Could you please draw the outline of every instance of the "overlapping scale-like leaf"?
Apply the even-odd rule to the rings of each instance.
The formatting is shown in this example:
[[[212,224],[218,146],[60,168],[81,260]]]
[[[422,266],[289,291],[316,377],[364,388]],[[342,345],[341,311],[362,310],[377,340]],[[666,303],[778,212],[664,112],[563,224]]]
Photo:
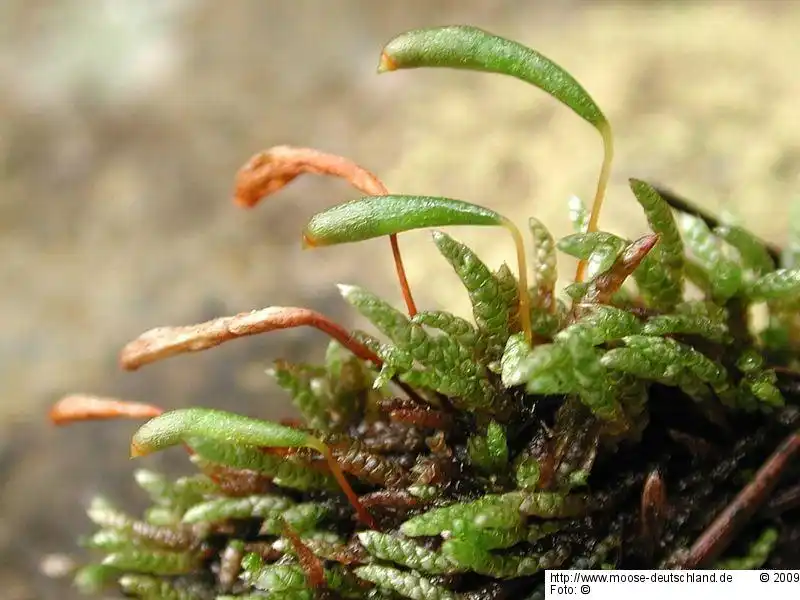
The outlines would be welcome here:
[[[670,207],[657,191],[650,185],[640,180],[630,179],[630,185],[635,197],[643,208],[652,231],[659,235],[659,242],[643,260],[639,268],[634,271],[634,277],[641,293],[647,303],[656,308],[670,311],[683,297],[684,259],[683,242]]]
[[[415,370],[398,373],[400,378],[414,384],[421,384],[473,408],[488,410],[492,409],[496,394],[486,375],[485,367],[475,360],[470,350],[448,335],[430,335],[423,326],[410,320],[404,315],[376,296],[354,286],[340,286],[340,290],[347,301],[366,317],[403,352],[424,367],[423,371]]]

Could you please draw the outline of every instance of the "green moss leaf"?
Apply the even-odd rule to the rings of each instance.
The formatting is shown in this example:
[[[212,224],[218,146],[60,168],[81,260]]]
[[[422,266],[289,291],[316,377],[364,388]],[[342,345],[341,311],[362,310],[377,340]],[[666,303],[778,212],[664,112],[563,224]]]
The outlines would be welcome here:
[[[219,498],[198,504],[190,508],[183,517],[184,523],[198,523],[205,522],[210,523],[232,519],[240,519],[258,517],[265,517],[275,514],[279,514],[295,503],[284,496],[268,495],[263,496],[253,496],[238,498]]]
[[[504,427],[494,421],[490,421],[485,435],[474,435],[469,438],[467,446],[471,463],[487,473],[499,473],[508,466],[508,449],[506,435]]]
[[[339,285],[345,299],[395,343],[397,347],[425,367],[425,371],[409,371],[400,374],[402,379],[413,384],[421,384],[471,407],[485,410],[492,409],[496,395],[481,364],[475,361],[469,349],[447,335],[431,336],[417,323],[411,321],[404,315],[376,296],[358,287]]]
[[[747,294],[750,299],[756,301],[770,300],[771,301],[794,302],[800,300],[800,269],[792,270],[781,269],[766,274],[761,277],[752,283],[747,290]]]
[[[413,600],[457,600],[457,595],[443,587],[435,584],[429,579],[416,573],[377,565],[367,565],[354,569],[354,573],[360,578],[373,583],[383,589],[395,592],[401,596]]]
[[[734,260],[725,254],[721,240],[714,235],[702,219],[683,213],[679,221],[685,242],[692,251],[701,267],[705,270],[713,298],[724,301],[734,296],[741,290],[743,283],[743,276],[742,267]]]
[[[489,552],[467,540],[453,539],[445,542],[442,547],[442,552],[456,561],[461,566],[478,573],[502,579],[529,576],[546,569],[556,568],[567,558],[568,553],[565,549],[553,550],[539,555],[533,554],[520,556],[512,555],[502,555]]]
[[[742,260],[743,265],[757,275],[763,275],[775,270],[776,266],[766,247],[757,237],[742,227],[731,225],[722,225],[714,229],[714,234],[725,241],[737,250]]]
[[[642,207],[653,232],[659,235],[659,243],[644,259],[634,274],[639,289],[648,304],[663,310],[671,310],[683,297],[684,253],[683,243],[673,214],[668,204],[652,186],[643,181],[630,179],[630,187]]]
[[[521,524],[520,507],[524,498],[521,493],[508,493],[503,495],[488,494],[473,502],[457,503],[434,509],[410,519],[403,523],[400,529],[404,535],[412,537],[437,535],[444,531],[451,531],[457,534],[477,529],[504,529],[516,527]]]
[[[439,250],[452,266],[466,288],[472,304],[474,317],[479,329],[487,336],[493,346],[502,346],[512,332],[513,319],[514,315],[504,292],[505,288],[497,278],[477,256],[474,252],[445,233],[436,231],[433,235],[434,242]]]
[[[451,573],[457,570],[455,561],[444,555],[425,548],[410,540],[400,538],[387,534],[374,531],[363,531],[358,534],[358,539],[370,554],[381,560],[388,561],[429,574],[438,574]]]
[[[528,224],[533,244],[533,254],[531,264],[533,275],[530,289],[534,307],[540,307],[548,308],[553,301],[552,297],[557,280],[557,259],[555,250],[556,246],[553,236],[542,222],[534,218],[530,218]]]

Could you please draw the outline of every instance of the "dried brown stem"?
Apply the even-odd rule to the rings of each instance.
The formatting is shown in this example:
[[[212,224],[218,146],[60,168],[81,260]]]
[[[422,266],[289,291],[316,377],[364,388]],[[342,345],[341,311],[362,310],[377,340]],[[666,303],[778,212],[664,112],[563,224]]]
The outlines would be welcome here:
[[[361,503],[358,497],[355,493],[333,454],[327,446],[323,444],[318,450],[324,457],[329,467],[332,474],[339,484],[341,488],[351,505],[354,509],[359,520],[372,529],[377,529],[377,525],[374,519],[370,513]]]
[[[50,420],[57,425],[64,425],[79,421],[111,419],[119,418],[146,419],[156,417],[164,411],[159,407],[152,405],[84,394],[72,394],[63,398],[52,407],[49,413]]]
[[[255,155],[236,173],[234,200],[241,207],[253,207],[263,198],[278,191],[302,174],[308,173],[342,178],[358,190],[367,195],[387,195],[388,191],[384,184],[372,173],[353,162],[343,157],[308,148],[285,146],[277,146]],[[414,316],[417,312],[405,271],[396,234],[391,234],[390,241],[393,257],[400,286],[410,316]]]
[[[748,521],[761,507],[767,500],[793,456],[800,450],[800,433],[794,433],[787,437],[761,467],[752,479],[717,517],[692,546],[686,558],[681,561],[681,566],[686,569],[702,568],[712,563],[722,554]]]
[[[284,521],[283,528],[283,533],[290,541],[297,555],[300,564],[310,587],[315,588],[320,588],[325,585],[325,575],[321,560],[313,552],[302,540],[299,535],[289,524]]]
[[[149,330],[125,346],[120,354],[120,365],[127,370],[135,370],[146,364],[180,354],[205,350],[219,345],[230,340],[276,330],[305,326],[311,326],[327,334],[358,357],[379,366],[383,363],[378,356],[363,344],[354,339],[345,329],[318,312],[309,309],[292,307],[270,307],[233,316],[219,318],[191,326],[161,327]]]

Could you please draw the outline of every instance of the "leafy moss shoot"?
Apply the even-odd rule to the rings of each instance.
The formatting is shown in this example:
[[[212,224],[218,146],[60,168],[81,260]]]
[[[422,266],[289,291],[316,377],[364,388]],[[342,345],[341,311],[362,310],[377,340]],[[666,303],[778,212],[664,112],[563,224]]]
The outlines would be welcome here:
[[[97,553],[97,561],[78,570],[75,583],[91,595],[110,587],[137,598],[179,600],[351,598],[453,600],[541,597],[544,569],[627,568],[798,567],[796,540],[800,534],[798,470],[800,377],[800,238],[781,252],[734,223],[721,223],[680,199],[641,180],[630,179],[630,192],[652,229],[633,241],[597,229],[613,156],[611,125],[590,96],[566,71],[536,51],[472,27],[456,26],[410,31],[390,41],[381,53],[379,71],[440,66],[506,74],[540,88],[594,127],[602,140],[602,164],[592,205],[570,204],[574,233],[556,242],[542,223],[531,217],[526,235],[493,209],[452,198],[391,195],[376,176],[347,159],[311,149],[280,146],[255,155],[236,175],[235,202],[249,208],[306,172],[344,178],[364,196],[313,216],[302,233],[307,248],[388,236],[406,306],[402,311],[356,285],[339,285],[343,299],[374,325],[376,332],[349,331],[319,313],[298,307],[271,307],[190,326],[156,328],[130,343],[120,355],[127,370],[177,354],[203,350],[240,337],[300,326],[314,327],[331,338],[323,365],[276,363],[271,373],[293,399],[304,420],[278,424],[211,409],[189,408],[165,412],[156,406],[85,395],[67,396],[51,410],[56,424],[103,418],[148,419],[133,436],[130,453],[136,457],[182,445],[198,472],[174,481],[144,469],[135,478],[153,504],[141,517],[128,516],[103,498],[92,502],[88,515],[99,529],[83,543]],[[397,235],[409,230],[461,225],[501,226],[514,239],[516,257],[495,271],[451,235],[435,229],[432,242],[459,276],[472,303],[474,320],[416,308],[401,259]],[[579,259],[574,283],[556,291],[557,251]]]

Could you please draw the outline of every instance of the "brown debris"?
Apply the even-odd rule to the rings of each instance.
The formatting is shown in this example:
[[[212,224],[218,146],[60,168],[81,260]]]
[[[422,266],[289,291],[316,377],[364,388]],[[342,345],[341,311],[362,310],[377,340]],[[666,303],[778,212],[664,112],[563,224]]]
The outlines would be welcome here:
[[[779,481],[789,462],[800,449],[800,433],[793,433],[787,437],[761,467],[752,479],[717,517],[693,545],[686,556],[681,562],[681,567],[685,569],[703,568],[714,562],[727,548],[747,522],[764,504]]]
[[[653,552],[661,537],[668,511],[666,488],[663,478],[659,470],[655,469],[650,473],[645,481],[642,491],[640,509],[641,537],[649,555]]]
[[[788,511],[796,509],[800,506],[800,483],[783,491],[775,496],[767,505],[765,513],[771,516],[778,516]]]

